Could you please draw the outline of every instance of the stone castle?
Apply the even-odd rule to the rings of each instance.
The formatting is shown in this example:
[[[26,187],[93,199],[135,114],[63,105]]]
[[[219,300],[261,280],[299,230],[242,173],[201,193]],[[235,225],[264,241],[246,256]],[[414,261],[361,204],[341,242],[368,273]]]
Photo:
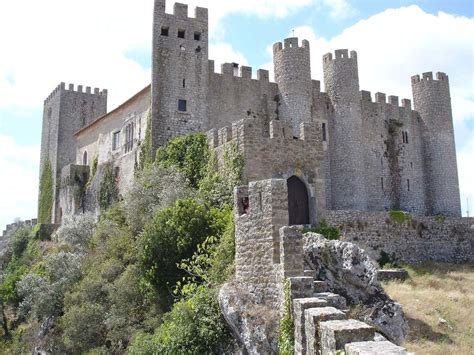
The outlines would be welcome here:
[[[405,350],[387,342],[374,343],[374,329],[364,323],[344,319],[346,305],[343,297],[325,291],[314,268],[308,266],[308,247],[300,228],[288,226],[315,225],[324,220],[343,231],[342,249],[352,251],[340,256],[356,264],[357,257],[365,253],[375,259],[384,252],[403,262],[412,263],[427,260],[450,262],[474,262],[474,218],[461,218],[459,189],[448,75],[443,73],[416,75],[411,78],[414,108],[409,100],[377,92],[373,100],[370,92],[359,89],[357,52],[344,49],[323,56],[324,87],[310,76],[310,43],[290,37],[273,45],[275,82],[269,81],[269,71],[260,69],[254,78],[252,68],[233,63],[224,63],[219,74],[208,56],[208,10],[200,7],[189,17],[187,5],[175,3],[173,14],[165,13],[165,0],[154,0],[152,83],[112,111],[107,112],[107,91],[61,83],[44,102],[41,156],[41,170],[51,166],[53,183],[53,207],[51,224],[60,224],[63,217],[86,211],[99,211],[97,190],[104,165],[112,166],[116,186],[122,194],[133,179],[136,166],[140,163],[140,149],[149,131],[153,152],[172,138],[194,132],[207,132],[209,145],[221,158],[230,146],[237,148],[244,158],[243,177],[245,185],[234,190],[236,284],[229,283],[221,289],[220,302],[224,316],[242,345],[250,353],[273,353],[274,343],[258,350],[255,344],[273,338],[259,332],[270,323],[263,320],[252,329],[246,306],[261,306],[280,319],[283,311],[285,279],[290,281],[295,324],[296,353],[332,353],[345,347],[347,354],[376,354],[385,349],[389,354],[405,354]],[[384,334],[384,327],[401,314],[399,305],[390,304],[380,312],[381,323],[368,322]],[[354,282],[364,289],[377,284],[376,276],[367,276],[367,269],[352,280],[344,268],[348,283]],[[77,188],[89,180],[86,196],[78,199]],[[401,222],[391,217],[393,209],[407,212]],[[388,339],[400,344],[404,334]],[[353,249],[352,241],[366,250]]]
[[[273,45],[275,83],[269,81],[269,71],[259,69],[254,79],[251,68],[232,63],[223,64],[220,73],[215,71],[214,62],[208,58],[208,9],[196,7],[193,18],[189,16],[187,4],[175,4],[173,14],[165,14],[165,0],[156,0],[154,9],[152,83],[112,111],[107,112],[107,91],[61,83],[44,102],[41,160],[41,168],[48,160],[52,167],[55,193],[52,222],[59,223],[63,215],[74,213],[76,206],[60,187],[60,180],[81,166],[89,167],[96,158],[99,166],[107,162],[113,162],[119,187],[122,191],[130,180],[137,158],[137,149],[143,141],[147,124],[151,124],[153,150],[173,137],[199,131],[210,131],[210,143],[216,148],[230,141],[236,142],[245,154],[245,177],[249,180],[298,177],[291,186],[297,190],[306,188],[309,207],[301,221],[305,224],[314,223],[329,210],[384,211],[396,209],[422,215],[460,216],[461,212],[448,76],[444,73],[416,75],[411,78],[414,102],[413,109],[410,100],[396,97],[377,92],[373,101],[370,93],[359,89],[357,55],[355,51],[337,50],[322,57],[325,91],[321,90],[320,81],[310,79],[310,42],[291,37]]]

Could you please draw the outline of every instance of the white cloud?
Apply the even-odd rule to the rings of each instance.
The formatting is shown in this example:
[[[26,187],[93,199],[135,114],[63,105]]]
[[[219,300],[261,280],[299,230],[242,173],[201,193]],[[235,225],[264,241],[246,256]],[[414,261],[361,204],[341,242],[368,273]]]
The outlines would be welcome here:
[[[32,218],[36,218],[37,213],[36,204],[38,193],[39,148],[39,146],[23,146],[18,144],[12,137],[0,135],[0,169],[1,173],[0,194],[0,234],[5,225],[12,222],[17,218],[27,219]]]
[[[224,43],[218,43],[214,44],[209,44],[209,58],[215,61],[215,71],[220,73],[220,65],[224,63],[233,63],[231,62],[237,63],[241,65],[248,65],[248,61],[243,54],[235,50],[230,44]]]

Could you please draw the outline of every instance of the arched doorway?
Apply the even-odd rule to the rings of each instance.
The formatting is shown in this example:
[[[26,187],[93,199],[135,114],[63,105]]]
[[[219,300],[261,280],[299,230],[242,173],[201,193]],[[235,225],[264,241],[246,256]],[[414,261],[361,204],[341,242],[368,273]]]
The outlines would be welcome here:
[[[310,223],[309,218],[309,207],[308,194],[307,189],[304,183],[296,176],[292,176],[287,180],[288,194],[289,225],[302,225]]]

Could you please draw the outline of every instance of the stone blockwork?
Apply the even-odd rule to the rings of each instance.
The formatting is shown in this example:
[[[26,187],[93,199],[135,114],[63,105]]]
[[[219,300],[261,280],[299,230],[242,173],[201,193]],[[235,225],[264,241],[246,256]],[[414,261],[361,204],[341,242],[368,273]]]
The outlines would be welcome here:
[[[343,240],[355,243],[365,249],[373,259],[378,260],[382,251],[394,256],[398,261],[412,264],[427,261],[447,262],[451,263],[474,262],[474,218],[446,217],[441,216],[431,217],[406,216],[406,221],[399,222],[387,212],[331,211],[327,211],[326,218],[327,222],[340,228],[343,235]]]
[[[3,230],[1,238],[6,238],[13,233],[18,229],[23,227],[25,226],[30,227],[34,227],[37,223],[37,219],[33,219],[29,220],[21,221],[16,222],[6,225],[5,230]]]

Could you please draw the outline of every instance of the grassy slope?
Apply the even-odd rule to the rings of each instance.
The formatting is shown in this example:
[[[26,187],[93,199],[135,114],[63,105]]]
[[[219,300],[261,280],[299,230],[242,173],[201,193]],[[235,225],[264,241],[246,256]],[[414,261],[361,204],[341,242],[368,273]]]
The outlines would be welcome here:
[[[384,288],[390,296],[402,304],[409,322],[410,330],[409,336],[405,344],[408,350],[421,354],[474,354],[474,265],[455,265],[430,263],[408,269],[412,279],[402,282],[391,282],[384,284]],[[441,319],[445,319],[448,323],[442,323]]]

